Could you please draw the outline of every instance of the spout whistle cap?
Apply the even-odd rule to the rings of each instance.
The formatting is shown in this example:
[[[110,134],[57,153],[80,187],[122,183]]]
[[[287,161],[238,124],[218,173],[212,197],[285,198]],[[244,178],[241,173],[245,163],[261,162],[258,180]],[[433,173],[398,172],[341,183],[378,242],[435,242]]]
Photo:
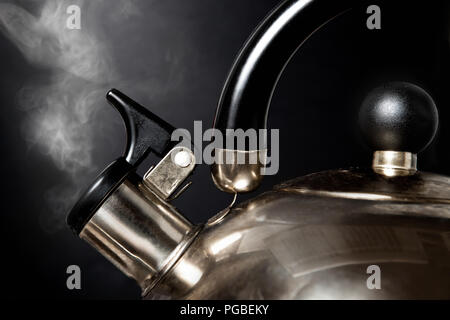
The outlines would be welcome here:
[[[175,128],[127,96],[123,93],[116,89],[111,89],[106,96],[107,101],[118,110],[125,123],[127,134],[127,144],[125,153],[125,157],[128,162],[134,166],[137,166],[147,156],[149,152],[153,152],[162,158],[171,148],[173,144],[171,140],[171,135]]]
[[[120,184],[125,180],[130,173],[134,172],[134,167],[125,160],[125,158],[119,158],[109,165],[93,182],[80,198],[68,215],[66,221],[69,226],[75,234],[79,235],[88,221],[89,221],[98,209],[104,202],[108,198],[111,193],[115,191]]]
[[[125,155],[112,163],[98,176],[77,202],[67,217],[67,223],[72,230],[78,235],[83,229],[85,225],[109,196],[130,174],[134,173],[136,168],[150,152],[154,152],[159,156],[163,156],[172,147],[171,134],[175,129],[169,124],[121,92],[115,89],[111,89],[106,96],[107,101],[118,110],[125,123],[127,134],[127,144]]]

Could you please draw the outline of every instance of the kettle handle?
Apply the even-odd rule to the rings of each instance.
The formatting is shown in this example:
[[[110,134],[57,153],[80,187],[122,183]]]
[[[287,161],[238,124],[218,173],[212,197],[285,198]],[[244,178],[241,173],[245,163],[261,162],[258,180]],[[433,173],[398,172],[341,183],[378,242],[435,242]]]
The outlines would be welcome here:
[[[351,5],[356,1],[352,0],[326,1],[322,0],[285,0],[277,7],[262,21],[242,48],[236,59],[225,83],[218,105],[213,126],[225,134],[227,129],[265,129],[272,95],[281,74],[291,58],[308,38],[326,24],[342,14],[350,10]]]
[[[245,130],[252,129],[258,130],[266,128],[267,118],[272,95],[281,74],[293,55],[312,34],[333,19],[350,10],[351,6],[356,0],[327,1],[323,0],[286,0],[273,10],[261,23],[247,41],[237,57],[226,81],[218,105],[213,126],[225,135],[232,134],[233,130],[241,129]],[[220,190],[231,193],[239,193],[253,191],[258,187],[262,180],[262,165],[234,163],[212,163],[211,172],[213,181]],[[264,162],[265,150],[251,150],[248,146],[246,150],[215,149],[216,157],[227,159],[239,159],[241,155],[245,158],[253,158],[252,152],[257,152],[260,162]]]

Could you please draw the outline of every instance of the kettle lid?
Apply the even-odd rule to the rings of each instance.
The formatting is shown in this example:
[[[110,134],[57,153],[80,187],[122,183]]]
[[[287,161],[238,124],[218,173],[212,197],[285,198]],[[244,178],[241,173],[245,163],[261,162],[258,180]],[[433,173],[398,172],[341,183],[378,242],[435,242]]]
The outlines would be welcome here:
[[[370,92],[364,101],[359,113],[359,124],[363,138],[374,151],[372,169],[354,169],[329,171],[308,175],[279,185],[276,189],[295,190],[302,193],[314,193],[326,196],[342,197],[353,199],[402,201],[418,203],[437,203],[450,204],[450,178],[436,174],[417,171],[417,154],[428,146],[434,137],[438,126],[438,112],[433,100],[423,89],[413,84],[401,82],[393,82],[377,88]]]
[[[314,194],[323,196],[365,200],[385,200],[405,202],[450,204],[450,177],[432,173],[424,172],[417,172],[413,175],[405,176],[400,175],[398,176],[390,177],[377,173],[371,169],[352,168],[345,170],[332,170],[311,174],[291,180],[276,186],[275,190],[292,191],[297,193]]]

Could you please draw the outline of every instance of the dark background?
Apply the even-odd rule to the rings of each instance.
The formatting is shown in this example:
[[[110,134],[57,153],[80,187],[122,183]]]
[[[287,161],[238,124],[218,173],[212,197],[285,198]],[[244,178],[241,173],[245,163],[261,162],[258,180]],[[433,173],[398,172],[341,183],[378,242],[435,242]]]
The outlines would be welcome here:
[[[387,81],[410,81],[426,89],[434,98],[440,114],[440,126],[438,134],[432,145],[419,156],[419,169],[450,175],[450,153],[447,148],[450,137],[450,89],[449,8],[448,1],[430,1],[417,4],[411,1],[373,1],[382,8],[382,30],[367,31],[365,7],[359,8],[339,18],[313,36],[295,56],[283,75],[273,98],[269,122],[270,128],[281,128],[280,167],[279,175],[266,177],[261,190],[240,199],[248,198],[286,179],[321,170],[352,166],[368,166],[372,155],[359,140],[355,119],[359,103],[368,89]],[[1,282],[3,291],[13,298],[29,297],[46,298],[138,298],[140,289],[94,250],[73,235],[63,224],[67,208],[74,203],[70,198],[57,215],[50,214],[55,210],[46,200],[53,187],[69,182],[67,173],[55,166],[47,154],[25,141],[23,120],[28,112],[18,106],[17,93],[29,81],[45,81],[46,69],[33,66],[9,40],[0,33],[1,166],[2,226]],[[134,1],[141,14],[122,26],[111,25],[101,16],[94,17],[87,11],[88,22],[83,28],[89,32],[90,23],[101,23],[104,33],[102,40],[108,44],[122,78],[128,79],[127,93],[175,126],[191,129],[195,120],[202,120],[205,126],[212,124],[215,109],[223,83],[236,54],[255,26],[280,1],[276,0],[175,0],[153,1]],[[208,168],[203,165],[196,170],[191,188],[176,202],[176,206],[194,222],[201,223],[228,204],[231,197],[216,190],[211,181]],[[91,170],[82,175],[92,180],[109,162],[121,155],[125,142],[124,129],[119,116],[105,102],[98,105],[101,116],[95,119],[107,134],[96,137]],[[66,267],[71,264],[80,265],[82,272],[82,291],[66,290]],[[34,13],[39,10],[39,1],[18,1]],[[107,1],[102,12],[110,14],[115,10],[114,1]],[[174,54],[178,59],[166,59],[168,53]],[[82,186],[74,185],[74,194]]]

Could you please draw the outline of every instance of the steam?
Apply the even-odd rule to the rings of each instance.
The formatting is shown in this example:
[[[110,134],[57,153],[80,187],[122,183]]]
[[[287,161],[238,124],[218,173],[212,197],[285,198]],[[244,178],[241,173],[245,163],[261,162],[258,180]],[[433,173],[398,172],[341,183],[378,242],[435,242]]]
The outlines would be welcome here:
[[[68,6],[75,4],[81,6],[85,15],[88,7],[92,8],[93,2],[82,0],[47,0],[38,2],[41,6],[39,14],[35,15],[14,3],[0,3],[0,29],[20,51],[29,63],[40,69],[44,69],[51,76],[47,81],[33,80],[20,91],[18,98],[20,107],[27,111],[24,126],[24,134],[27,141],[52,159],[56,166],[71,177],[72,186],[58,186],[48,191],[47,200],[58,217],[50,216],[50,220],[57,220],[59,225],[63,221],[61,212],[66,212],[78,195],[72,191],[77,190],[87,182],[79,180],[86,176],[86,171],[98,170],[92,163],[93,139],[98,117],[98,106],[104,103],[104,95],[111,82],[117,84],[118,78],[108,51],[90,30],[82,25],[82,30],[70,30],[65,26],[68,15],[66,11]],[[122,12],[118,16],[124,19],[139,13],[132,1],[114,1],[115,10]],[[43,223],[54,228],[54,224]]]

